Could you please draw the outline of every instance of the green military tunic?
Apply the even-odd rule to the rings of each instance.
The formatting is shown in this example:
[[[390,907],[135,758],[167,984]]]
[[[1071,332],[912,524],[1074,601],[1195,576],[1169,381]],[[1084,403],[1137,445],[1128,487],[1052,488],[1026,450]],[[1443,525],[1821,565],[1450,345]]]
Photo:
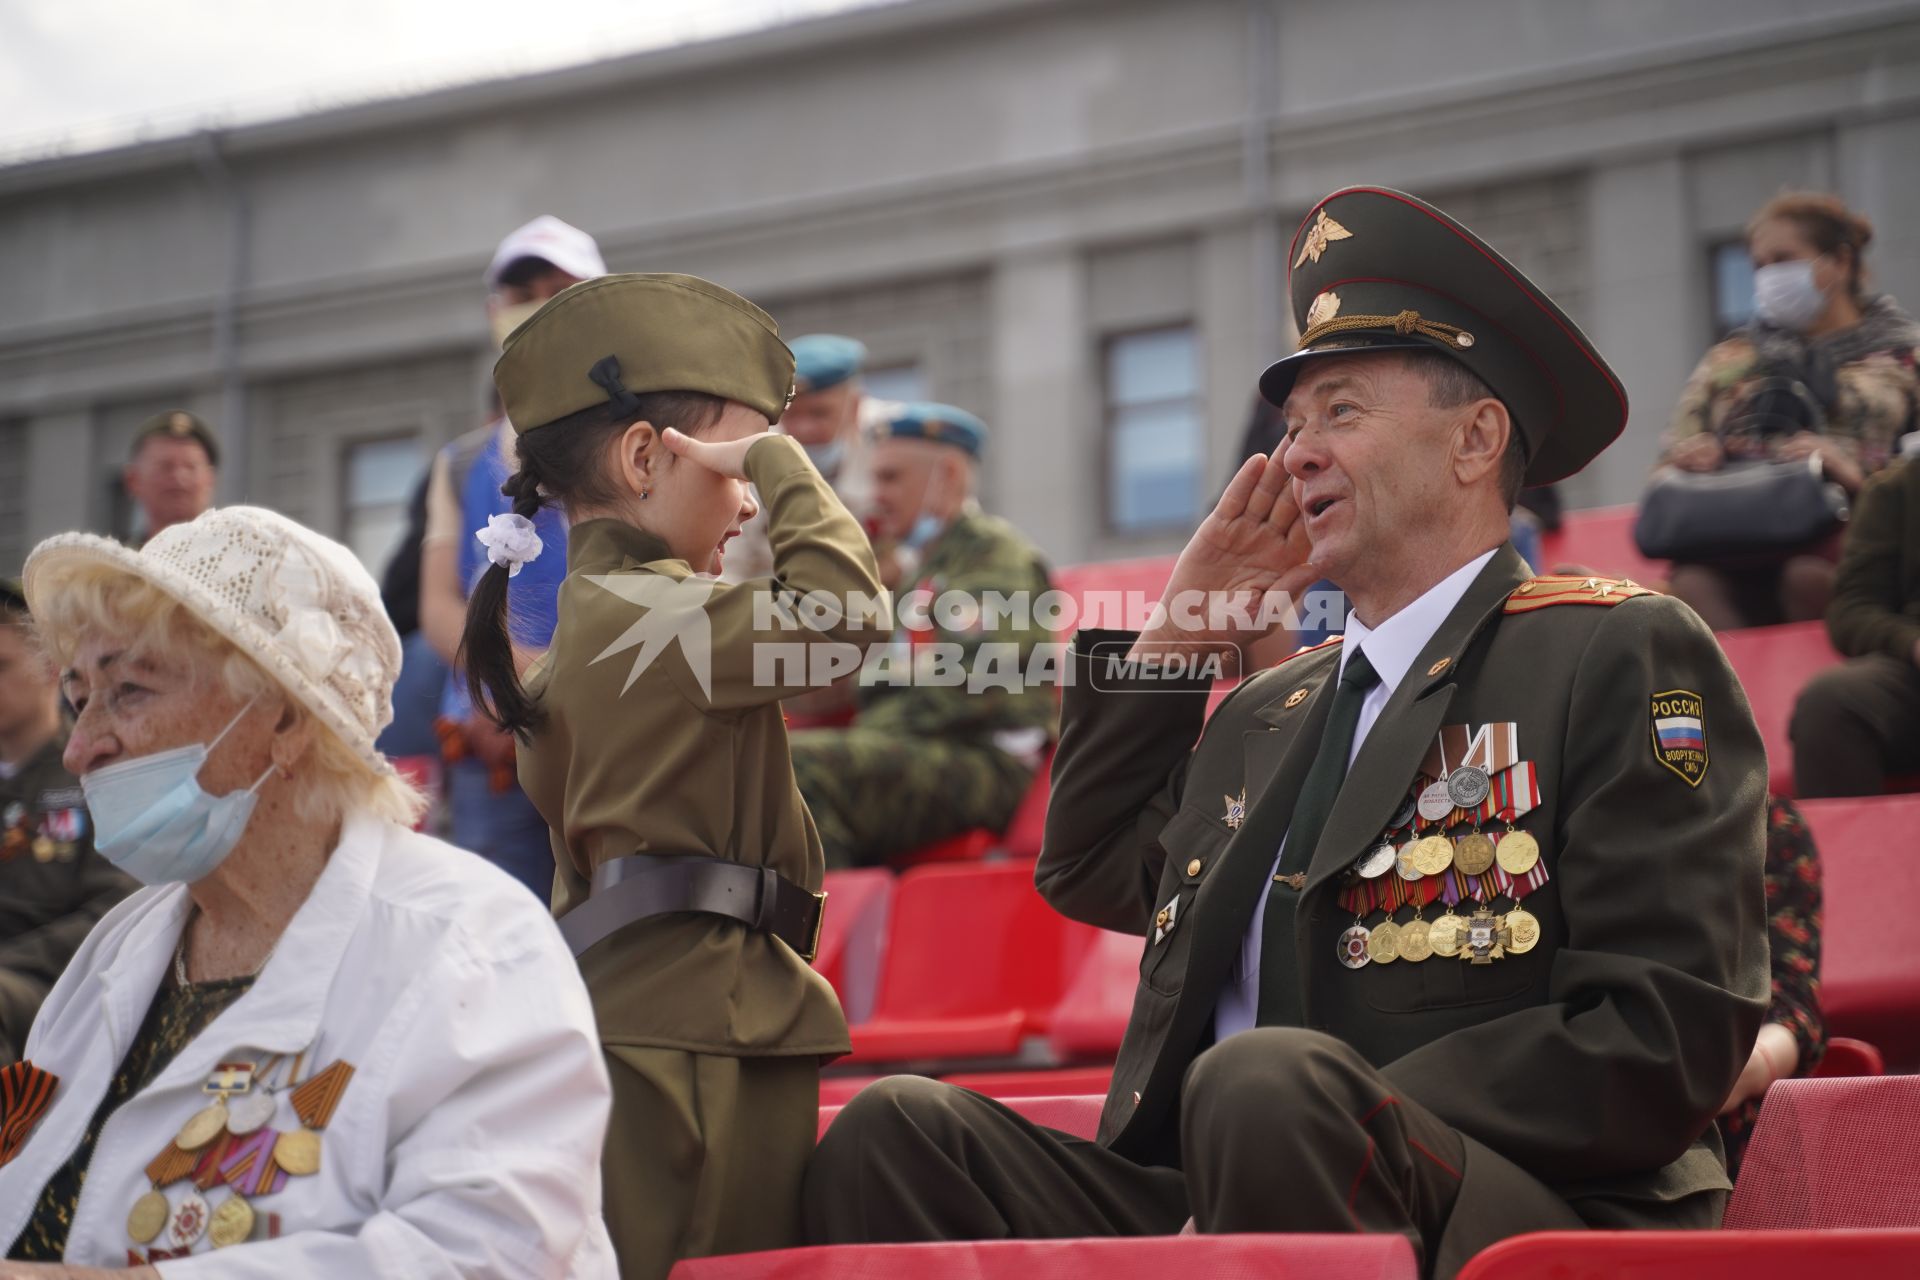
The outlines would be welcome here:
[[[527,682],[544,718],[518,758],[521,785],[550,825],[557,868],[554,908],[561,915],[586,899],[596,866],[632,854],[702,854],[772,869],[808,889],[819,890],[824,872],[820,840],[794,785],[779,698],[795,691],[796,668],[764,659],[769,646],[870,644],[887,625],[781,630],[765,603],[774,589],[878,599],[877,569],[863,533],[791,440],[775,436],[753,445],[745,470],[768,504],[776,578],[731,587],[697,576],[655,536],[615,520],[588,520],[572,527],[553,643]],[[605,1164],[607,1216],[626,1277],[663,1275],[676,1257],[774,1247],[797,1239],[797,1188],[816,1124],[818,1061],[850,1048],[844,1017],[829,985],[788,944],[726,918],[689,912],[630,924],[580,957],[614,1080],[614,1108]]]
[[[1816,675],[1797,700],[1792,725],[1796,790],[1803,797],[1880,794],[1888,776],[1920,769],[1920,467],[1909,459],[1868,478],[1855,505],[1827,614],[1827,627],[1835,648],[1850,661]]]
[[[971,508],[958,515],[930,548],[912,587],[900,595],[900,626],[891,649],[871,659],[857,694],[857,714],[851,728],[799,731],[792,740],[795,774],[825,843],[829,865],[875,865],[898,853],[977,827],[1000,831],[1009,823],[1055,733],[1057,711],[1053,679],[1025,680],[1039,646],[1051,639],[1036,615],[1050,584],[1042,555],[1020,531],[1004,520]],[[973,615],[932,606],[951,593],[984,604],[997,597],[1016,608]],[[933,673],[936,653],[960,678],[943,681]]]
[[[39,1006],[94,923],[138,885],[95,852],[83,794],[76,778],[61,763],[68,735],[63,731],[8,776],[0,777],[0,1066],[18,1056]]]

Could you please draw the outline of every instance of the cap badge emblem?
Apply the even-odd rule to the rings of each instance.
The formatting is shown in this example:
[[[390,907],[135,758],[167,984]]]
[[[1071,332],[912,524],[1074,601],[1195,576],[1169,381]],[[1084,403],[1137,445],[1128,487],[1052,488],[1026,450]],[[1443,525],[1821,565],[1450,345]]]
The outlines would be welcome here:
[[[1353,234],[1341,224],[1328,216],[1324,208],[1317,211],[1315,221],[1307,230],[1298,256],[1292,265],[1296,270],[1308,262],[1317,263],[1332,241],[1351,238]]]
[[[1336,292],[1329,290],[1321,293],[1314,299],[1306,314],[1306,328],[1312,329],[1335,317],[1341,308],[1341,299]]]

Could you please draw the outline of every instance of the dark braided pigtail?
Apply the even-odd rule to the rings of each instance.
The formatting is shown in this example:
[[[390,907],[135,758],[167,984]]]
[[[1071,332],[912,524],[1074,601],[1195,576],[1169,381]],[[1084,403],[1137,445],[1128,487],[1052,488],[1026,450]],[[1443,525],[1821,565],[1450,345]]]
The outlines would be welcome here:
[[[535,726],[538,710],[520,680],[514,659],[509,614],[509,568],[493,563],[481,575],[470,595],[459,655],[474,706],[506,730],[525,740]],[[513,500],[513,512],[531,521],[546,504],[538,480],[529,467],[523,451],[522,466],[502,486],[502,493]],[[562,554],[562,548],[551,548],[551,554]]]

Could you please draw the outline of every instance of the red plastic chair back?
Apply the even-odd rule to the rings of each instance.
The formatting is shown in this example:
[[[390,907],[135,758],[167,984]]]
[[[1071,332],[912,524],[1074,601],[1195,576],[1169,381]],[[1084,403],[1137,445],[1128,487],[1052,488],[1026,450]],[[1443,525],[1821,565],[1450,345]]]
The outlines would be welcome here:
[[[1050,777],[1053,753],[1050,749],[1033,778],[1000,843],[1008,857],[1034,861],[1041,852],[1047,808],[1050,796]]]
[[[884,946],[887,915],[896,876],[882,867],[828,871],[823,885],[827,898],[819,949],[812,964],[833,986],[850,1021],[860,1020],[871,1014]]]
[[[1766,750],[1770,791],[1781,795],[1794,796],[1792,744],[1789,731],[1793,708],[1800,693],[1812,675],[1843,660],[1832,647],[1822,622],[1807,622],[1720,632],[1717,637],[1745,692]]]
[[[1458,1273],[1457,1280],[1806,1280],[1810,1277],[1888,1277],[1913,1275],[1920,1260],[1920,1231],[1706,1231],[1534,1232],[1501,1241],[1481,1251]]]
[[[1671,571],[1667,562],[1650,560],[1641,554],[1632,534],[1639,510],[1634,505],[1587,509],[1564,514],[1559,530],[1541,534],[1543,564],[1535,567],[1539,573],[1554,573],[1562,565],[1577,566],[1604,576],[1630,579],[1644,585],[1663,584]]]
[[[1920,852],[1920,795],[1906,795],[1803,801],[1800,806],[1821,854],[1824,898],[1820,1000],[1832,1033],[1871,1041],[1897,1071],[1920,1066],[1920,963],[1900,945],[1887,943],[1890,905],[1914,901],[1920,893]]]
[[[1726,1228],[1753,1230],[1827,1230],[1845,1228],[1920,1228],[1920,1162],[1914,1158],[1911,1136],[1920,1126],[1920,1076],[1884,1076],[1867,1078],[1797,1079],[1778,1082],[1766,1094],[1723,1224]]]
[[[1879,1049],[1869,1042],[1846,1037],[1830,1037],[1816,1070],[1811,1073],[1814,1078],[1828,1078],[1858,1076],[1878,1076],[1884,1074],[1884,1059]]]
[[[1056,569],[1052,579],[1054,589],[1074,598],[1077,606],[1072,629],[1083,627],[1138,629],[1144,624],[1147,611],[1159,600],[1169,580],[1176,557],[1164,556],[1092,563]]]
[[[1117,1052],[1132,1011],[1144,943],[1141,938],[1102,929],[1081,961],[1052,1020],[1051,1040],[1056,1053],[1065,1061],[1095,1057],[1112,1058]]]

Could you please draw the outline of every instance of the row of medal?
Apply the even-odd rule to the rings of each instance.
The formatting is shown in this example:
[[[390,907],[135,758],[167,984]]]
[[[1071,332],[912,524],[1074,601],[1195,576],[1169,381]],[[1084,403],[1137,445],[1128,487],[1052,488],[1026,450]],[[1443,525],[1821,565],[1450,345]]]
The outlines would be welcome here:
[[[127,1218],[127,1234],[138,1245],[155,1245],[145,1254],[128,1249],[130,1267],[187,1255],[205,1238],[218,1248],[248,1241],[262,1225],[268,1239],[278,1235],[278,1214],[259,1214],[252,1202],[285,1189],[290,1177],[314,1176],[321,1169],[321,1132],[330,1120],[356,1068],[342,1059],[302,1079],[301,1070],[310,1057],[304,1052],[291,1058],[276,1054],[258,1063],[222,1062],[201,1088],[214,1099],[186,1121],[164,1150],[145,1169],[153,1188],[137,1199]],[[300,1127],[284,1131],[274,1128],[282,1095],[287,1095]],[[166,1188],[187,1179],[193,1184],[176,1202],[170,1201]],[[213,1206],[202,1193],[224,1185],[229,1193]]]
[[[1536,839],[1515,826],[1517,819],[1539,805],[1537,777],[1531,762],[1519,761],[1493,774],[1472,765],[1456,766],[1437,779],[1422,773],[1379,841],[1350,867],[1338,901],[1343,909],[1354,913],[1354,922],[1337,940],[1340,963],[1353,970],[1400,960],[1416,964],[1436,955],[1480,965],[1530,950],[1540,941],[1540,922],[1519,904],[1550,879]],[[1430,923],[1424,912],[1437,898],[1445,903],[1444,913]],[[1513,899],[1513,909],[1497,914],[1490,906],[1502,896]],[[1396,923],[1395,915],[1408,905],[1414,907],[1413,919]],[[1364,920],[1378,910],[1385,917],[1369,927]],[[1485,828],[1496,821],[1503,829],[1491,834]],[[1466,902],[1467,915],[1454,912]]]
[[[86,810],[76,807],[50,810],[40,814],[36,824],[33,812],[23,803],[15,802],[8,805],[0,816],[0,863],[30,852],[36,862],[72,861],[76,855],[78,844],[85,834]]]

